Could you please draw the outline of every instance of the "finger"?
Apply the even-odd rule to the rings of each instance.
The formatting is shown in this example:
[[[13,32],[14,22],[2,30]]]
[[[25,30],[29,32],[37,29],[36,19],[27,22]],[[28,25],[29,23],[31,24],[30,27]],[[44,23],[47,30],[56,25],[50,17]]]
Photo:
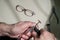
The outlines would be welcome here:
[[[36,37],[40,36],[43,32],[43,28],[42,30],[41,28],[39,36],[38,34],[36,31],[31,32],[33,33],[31,34],[35,37]]]
[[[27,32],[29,33],[25,34],[29,37],[31,36],[31,32]]]
[[[26,39],[30,39],[28,38],[31,37],[31,32],[29,32],[24,35],[22,35],[22,38]]]
[[[34,30],[32,33],[33,38],[34,37],[38,36],[37,35],[37,34]]]
[[[35,23],[31,22],[28,22],[24,23],[22,27],[24,27],[23,30],[24,33],[29,27],[31,27],[35,26]],[[28,24],[28,25],[27,26],[27,24]]]
[[[26,40],[23,38],[21,38],[21,40]]]
[[[24,39],[28,39],[29,37],[25,35],[22,35],[23,40]]]

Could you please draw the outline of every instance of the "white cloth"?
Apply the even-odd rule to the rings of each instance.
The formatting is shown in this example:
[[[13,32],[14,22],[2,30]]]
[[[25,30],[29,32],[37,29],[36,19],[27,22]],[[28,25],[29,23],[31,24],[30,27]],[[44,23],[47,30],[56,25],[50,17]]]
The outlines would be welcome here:
[[[39,19],[41,22],[41,23],[39,27],[41,27],[39,29],[44,27],[51,13],[51,8],[52,8],[51,4],[51,0],[0,0],[0,20],[1,22],[5,22],[9,24],[11,24],[21,21],[30,21],[37,22]],[[35,15],[31,17],[29,17],[25,15],[24,16],[24,12],[20,12],[16,11],[16,5],[20,5],[27,9],[29,9],[33,11],[34,11]]]

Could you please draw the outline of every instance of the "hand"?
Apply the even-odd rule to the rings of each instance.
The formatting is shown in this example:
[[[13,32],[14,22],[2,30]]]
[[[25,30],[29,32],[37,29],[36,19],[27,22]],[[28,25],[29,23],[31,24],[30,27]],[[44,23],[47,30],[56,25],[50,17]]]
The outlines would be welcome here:
[[[41,30],[41,33],[40,38],[35,37],[35,40],[56,40],[55,36],[53,36],[55,35],[45,30]]]
[[[34,26],[36,24],[34,22],[26,21],[22,21],[18,23],[17,23],[12,26],[13,27],[11,31],[13,33],[10,35],[9,36],[13,38],[18,38],[18,36],[20,36],[30,27]]]
[[[26,35],[22,35],[22,36],[21,40],[25,40],[29,39],[29,38],[32,34],[34,38],[34,40],[57,40],[54,35],[54,34],[51,33],[45,30],[41,30],[41,34],[39,38],[37,38],[37,36],[36,32],[33,31],[32,33],[28,32]],[[28,36],[27,37],[27,35],[28,35]]]

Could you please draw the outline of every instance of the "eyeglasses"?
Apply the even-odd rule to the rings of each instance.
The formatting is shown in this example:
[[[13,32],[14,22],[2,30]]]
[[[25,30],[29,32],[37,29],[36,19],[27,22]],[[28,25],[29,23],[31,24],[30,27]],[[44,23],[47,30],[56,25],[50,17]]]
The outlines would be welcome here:
[[[22,6],[20,5],[16,5],[16,10],[19,12],[24,12],[25,15],[30,17],[34,15],[36,14],[32,11],[28,9],[26,9]]]

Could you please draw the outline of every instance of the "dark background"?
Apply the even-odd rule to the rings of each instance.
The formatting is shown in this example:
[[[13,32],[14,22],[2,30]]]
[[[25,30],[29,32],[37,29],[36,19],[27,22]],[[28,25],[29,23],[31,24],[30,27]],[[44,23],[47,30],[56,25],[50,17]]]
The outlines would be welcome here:
[[[59,23],[58,25],[55,17],[53,14],[52,18],[51,23],[50,21],[51,25],[50,28],[51,32],[55,34],[55,35],[58,39],[59,40],[60,40],[60,0],[54,0],[56,11],[56,15],[57,15],[59,19]]]

